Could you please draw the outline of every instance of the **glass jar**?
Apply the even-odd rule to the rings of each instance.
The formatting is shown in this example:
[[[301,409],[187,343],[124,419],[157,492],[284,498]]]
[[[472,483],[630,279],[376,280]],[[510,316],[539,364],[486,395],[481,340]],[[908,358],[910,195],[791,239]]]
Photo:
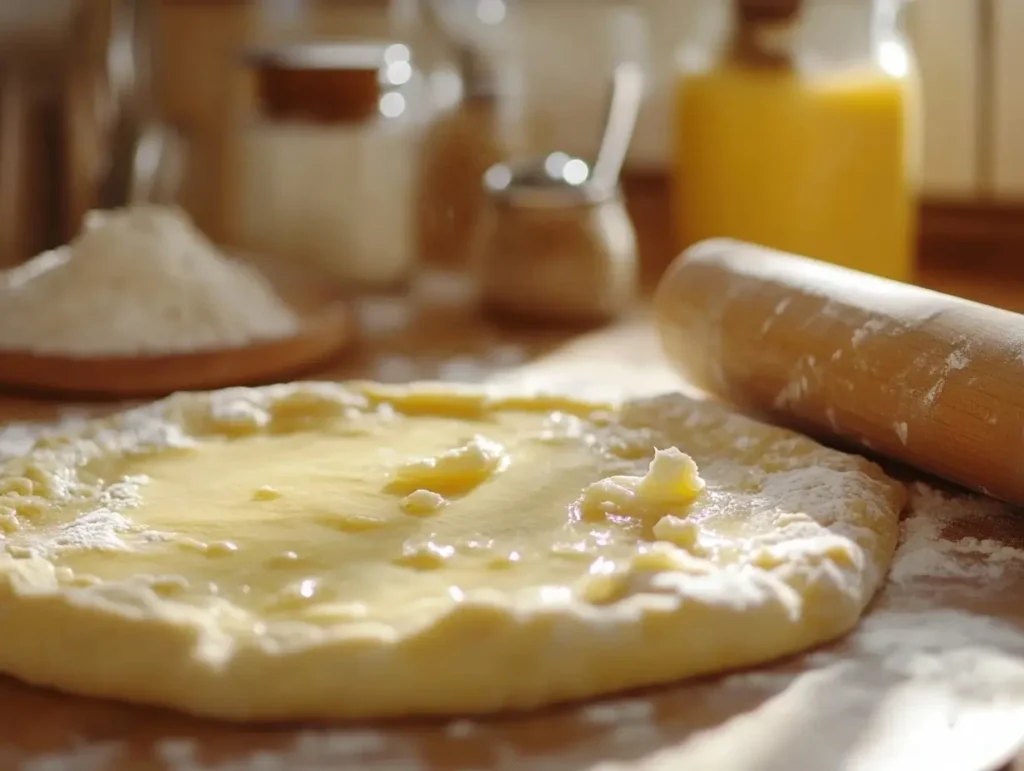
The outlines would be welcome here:
[[[501,316],[557,324],[588,326],[606,323],[630,308],[637,294],[638,268],[636,233],[618,190],[574,180],[565,172],[569,164],[581,165],[582,161],[554,152],[542,160],[497,165],[486,171],[484,183],[489,197],[474,241],[475,253],[473,262],[483,307]]]
[[[920,90],[914,54],[902,30],[903,0],[697,0],[699,6],[687,39],[679,49],[674,111],[672,175],[674,215],[681,249],[706,238],[729,236],[900,280],[912,278],[921,151]]]
[[[416,262],[415,207],[419,148],[425,120],[423,78],[408,46],[399,42],[351,41],[299,43],[258,50],[251,55],[262,114],[241,136],[240,205],[248,248],[319,265],[355,292],[388,292],[402,290],[411,280]]]
[[[421,0],[260,0],[245,5],[247,61],[255,104],[231,147],[234,171],[232,208],[235,243],[245,249],[324,267],[343,285],[361,294],[403,290],[412,278],[417,264],[416,201],[422,137],[433,116],[429,84],[436,46],[428,25],[422,24]]]

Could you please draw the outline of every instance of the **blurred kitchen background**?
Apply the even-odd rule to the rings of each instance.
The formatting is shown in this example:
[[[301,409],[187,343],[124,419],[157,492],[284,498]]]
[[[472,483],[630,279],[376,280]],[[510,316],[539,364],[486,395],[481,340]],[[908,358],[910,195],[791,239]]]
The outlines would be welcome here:
[[[12,263],[68,238],[85,209],[137,200],[180,203],[212,238],[231,247],[329,263],[344,232],[358,228],[378,245],[361,270],[380,284],[402,273],[406,252],[431,262],[470,248],[467,234],[445,232],[446,215],[476,211],[481,172],[498,160],[525,155],[593,158],[600,144],[613,68],[622,61],[638,62],[646,74],[644,101],[624,170],[624,187],[645,275],[656,275],[678,250],[669,185],[680,140],[672,122],[681,46],[716,34],[708,25],[732,4],[708,0],[91,0],[41,0],[0,6],[0,229],[3,261]],[[898,5],[919,69],[923,118],[922,167],[914,172],[921,193],[920,250],[927,260],[977,270],[982,263],[1012,270],[1024,237],[1024,94],[1018,85],[1024,59],[1024,4],[1017,0],[921,0],[906,3],[864,0],[808,0],[894,11]],[[301,46],[341,40],[387,42],[385,74],[361,98],[359,76],[329,84],[295,75],[319,67],[359,70],[359,50]],[[359,98],[373,102],[372,118],[360,112]],[[863,32],[851,25],[851,41]]]

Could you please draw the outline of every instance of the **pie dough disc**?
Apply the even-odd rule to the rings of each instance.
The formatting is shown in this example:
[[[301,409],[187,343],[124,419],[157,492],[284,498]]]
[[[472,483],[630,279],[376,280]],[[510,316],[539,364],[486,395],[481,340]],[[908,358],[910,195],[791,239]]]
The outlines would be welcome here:
[[[365,718],[523,709],[765,662],[837,637],[853,627],[882,580],[895,547],[904,489],[866,459],[828,449],[809,439],[676,394],[615,404],[584,403],[565,397],[513,396],[448,386],[302,383],[181,395],[40,440],[30,453],[0,466],[0,609],[0,670],[30,683],[230,719]]]

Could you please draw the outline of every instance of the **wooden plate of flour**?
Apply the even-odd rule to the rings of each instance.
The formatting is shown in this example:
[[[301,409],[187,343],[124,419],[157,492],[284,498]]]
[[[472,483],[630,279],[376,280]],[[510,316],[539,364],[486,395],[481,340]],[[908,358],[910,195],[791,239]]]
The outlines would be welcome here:
[[[336,285],[316,273],[295,269],[286,264],[260,259],[247,259],[270,279],[278,294],[300,317],[298,332],[288,337],[260,340],[241,347],[191,352],[133,356],[69,356],[33,353],[26,351],[0,351],[0,386],[21,391],[58,396],[100,399],[155,398],[177,391],[211,389],[238,385],[255,385],[294,379],[339,355],[357,340],[357,326],[355,313]]]

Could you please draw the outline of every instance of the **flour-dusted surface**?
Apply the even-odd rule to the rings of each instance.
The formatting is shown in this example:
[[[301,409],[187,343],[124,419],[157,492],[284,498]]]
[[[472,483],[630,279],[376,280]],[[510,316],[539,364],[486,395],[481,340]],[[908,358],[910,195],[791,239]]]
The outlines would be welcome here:
[[[0,275],[0,349],[66,356],[119,356],[191,352],[241,346],[260,340],[285,337],[298,332],[299,318],[277,295],[268,280],[254,268],[224,256],[179,210],[148,206],[90,214],[81,233],[68,245],[38,256],[25,264]]]
[[[972,532],[977,522],[1011,522],[1015,514],[1010,507],[991,499],[957,496],[918,483],[911,487],[911,514],[901,524],[901,545],[890,574],[890,581],[901,586],[938,580],[965,579],[977,582],[976,588],[980,594],[989,594],[994,586],[1013,578],[1016,571],[1024,571],[1024,533],[1010,539],[984,538],[964,534]]]
[[[840,644],[773,666],[693,684],[625,695],[595,703],[496,721],[458,720],[414,726],[290,726],[253,731],[176,717],[162,712],[62,696],[0,679],[0,768],[61,771],[330,771],[345,769],[376,771],[531,771],[549,769],[560,771],[804,771],[851,769],[855,771],[968,771],[995,768],[1021,737],[1024,720],[1024,569],[1008,560],[997,582],[950,574],[951,563],[968,570],[964,555],[921,562],[919,546],[945,550],[966,536],[1012,548],[1024,545],[1024,517],[1003,506],[972,497],[943,498],[929,488],[912,489],[911,509],[904,519],[904,545],[916,532],[918,548],[900,548],[894,576],[857,630]],[[525,367],[505,374],[504,379],[537,386],[555,384],[597,397],[613,391],[647,394],[683,387],[664,364],[651,328],[641,321],[574,342]],[[445,360],[471,353],[479,363],[494,347],[494,332],[446,310],[419,320],[415,328],[444,343],[427,351],[418,351],[407,337],[396,336],[374,347],[403,357],[401,378],[436,377],[436,367]],[[2,434],[0,446],[19,452],[39,426],[20,423]],[[27,404],[7,415],[52,415],[56,410]],[[68,410],[67,420],[81,420],[86,410]],[[376,374],[372,369],[343,372],[354,377]],[[934,519],[944,522],[939,531],[927,536]],[[455,336],[454,329],[470,331],[466,339]]]
[[[901,543],[885,590],[865,620],[847,640],[779,664],[680,687],[669,687],[526,716],[497,720],[451,720],[420,725],[299,726],[249,731],[122,705],[65,697],[0,679],[0,767],[40,771],[323,771],[354,769],[398,771],[472,770],[669,771],[676,768],[751,771],[818,769],[965,771],[995,767],[1024,735],[1024,565],[1024,518],[1007,507],[985,499],[952,495],[915,483],[903,521]],[[0,431],[0,453],[21,453],[41,425],[17,424]],[[638,385],[662,391],[666,383],[656,375],[637,376]],[[514,379],[532,381],[543,369],[539,365]],[[64,420],[80,422],[83,413],[72,410]]]

